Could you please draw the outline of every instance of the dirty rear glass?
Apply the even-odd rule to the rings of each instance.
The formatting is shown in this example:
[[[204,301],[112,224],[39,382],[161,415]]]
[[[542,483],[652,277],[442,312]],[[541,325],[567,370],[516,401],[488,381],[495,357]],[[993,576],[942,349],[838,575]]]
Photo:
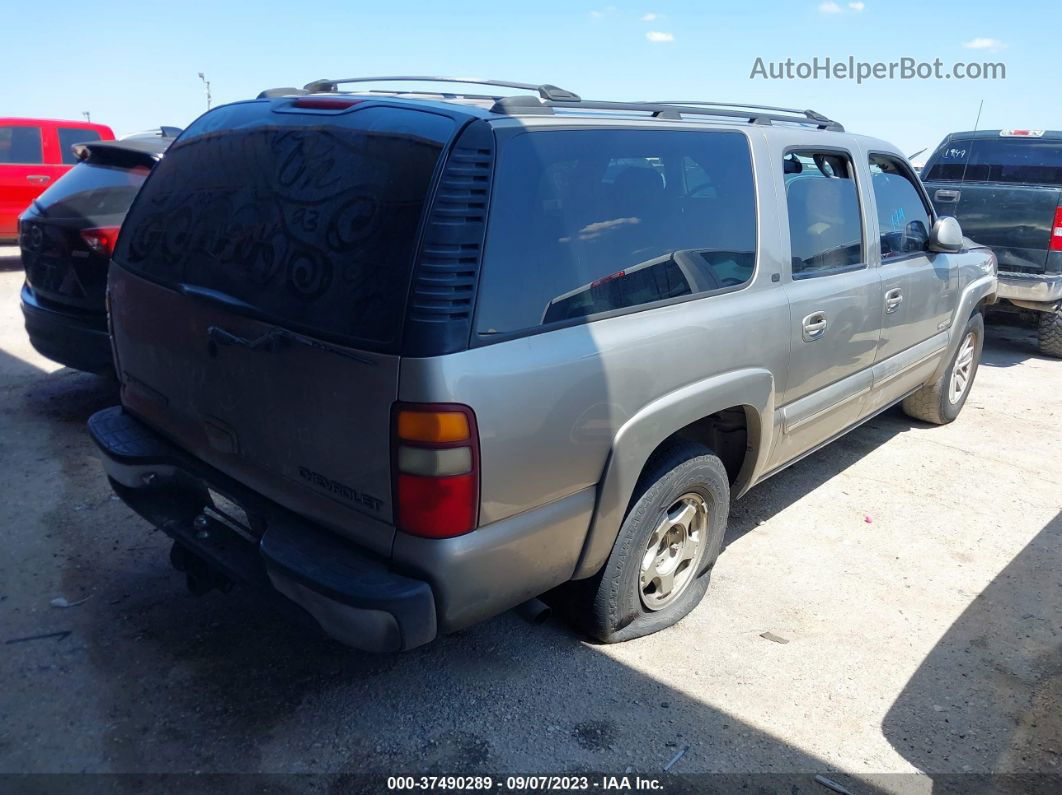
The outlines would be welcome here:
[[[739,287],[751,279],[755,263],[756,209],[749,144],[741,133],[627,130],[533,131],[513,138],[500,150],[477,313],[477,331],[482,339],[556,323],[588,320],[605,313]]]
[[[454,130],[451,119],[430,113],[377,106],[340,114],[274,112],[258,101],[228,106],[206,114],[184,132],[152,174],[127,218],[114,260],[146,278],[174,287],[185,286],[208,290],[249,305],[255,313],[286,327],[380,350],[390,350],[399,340],[419,225],[440,153]]]

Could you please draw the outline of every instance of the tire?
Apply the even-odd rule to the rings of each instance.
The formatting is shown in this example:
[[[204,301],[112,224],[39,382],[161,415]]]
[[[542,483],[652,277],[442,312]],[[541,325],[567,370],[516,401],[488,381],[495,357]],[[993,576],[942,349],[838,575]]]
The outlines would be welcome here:
[[[941,425],[954,421],[961,411],[971,391],[981,357],[984,337],[984,317],[978,312],[971,316],[965,327],[953,358],[944,372],[936,381],[923,387],[917,392],[904,399],[901,407],[908,416],[930,423]],[[961,391],[957,393],[951,389],[957,369],[967,362],[966,375]]]
[[[1053,311],[1039,313],[1038,324],[1038,347],[1041,354],[1058,358],[1062,358],[1062,306]]]
[[[583,586],[568,610],[588,634],[605,643],[614,643],[648,635],[673,625],[695,608],[708,588],[710,573],[721,549],[729,508],[729,480],[722,462],[710,449],[694,442],[683,441],[669,443],[652,457],[637,485],[631,505],[607,562],[597,576],[576,586]],[[673,589],[651,593],[661,578],[643,584],[643,563],[648,557],[650,540],[666,525],[665,516],[671,508],[670,518],[694,516],[689,527],[699,527],[695,553],[673,571]],[[694,534],[678,525],[673,525],[659,533],[655,547],[662,552],[652,560],[667,559],[662,571],[692,548],[686,544],[667,544],[666,538],[688,538]],[[650,577],[658,571],[651,566]]]

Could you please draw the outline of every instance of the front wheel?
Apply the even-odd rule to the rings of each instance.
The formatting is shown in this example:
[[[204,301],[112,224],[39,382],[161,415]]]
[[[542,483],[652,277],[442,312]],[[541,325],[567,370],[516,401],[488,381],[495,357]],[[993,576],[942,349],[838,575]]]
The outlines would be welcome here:
[[[594,638],[607,643],[623,641],[650,634],[675,624],[697,606],[707,589],[710,572],[720,552],[729,508],[729,481],[722,461],[706,447],[682,440],[657,451],[641,478],[630,510],[623,523],[610,556],[601,573],[586,583],[576,608],[576,618]]]
[[[935,424],[948,424],[957,418],[969,395],[980,362],[984,336],[984,322],[981,313],[975,313],[969,320],[962,333],[961,339],[951,362],[939,378],[905,399],[902,404],[903,410],[911,417]]]

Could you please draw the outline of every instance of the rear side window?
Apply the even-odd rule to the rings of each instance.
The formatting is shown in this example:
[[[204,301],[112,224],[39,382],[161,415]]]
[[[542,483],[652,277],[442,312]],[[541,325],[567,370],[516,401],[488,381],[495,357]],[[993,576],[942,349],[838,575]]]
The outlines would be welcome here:
[[[967,182],[979,182],[983,181],[1045,185],[1062,185],[1062,141],[1031,138],[1000,138],[993,139],[980,139],[973,141],[969,158],[963,178]]]
[[[79,161],[72,151],[72,146],[79,143],[87,143],[101,140],[100,134],[94,130],[78,128],[67,128],[59,127],[58,134],[63,164],[74,164]]]
[[[930,230],[932,224],[931,217],[923,199],[907,169],[897,159],[879,155],[870,155],[870,164],[880,235],[881,256],[883,260],[893,259],[926,250]]]
[[[82,218],[89,222],[94,218],[125,214],[150,171],[150,167],[143,165],[127,168],[95,164],[87,162],[77,165],[43,194],[37,201],[50,218]]]
[[[453,123],[448,117],[410,110],[374,106],[339,115],[278,112],[260,101],[223,107],[203,116],[172,145],[147,182],[128,217],[114,259],[132,271],[164,284],[204,289],[247,304],[254,313],[285,327],[381,351],[398,347],[420,221],[443,145],[453,133]]]
[[[969,140],[953,140],[942,143],[930,158],[923,172],[923,179],[930,181],[962,181],[973,142]]]
[[[0,164],[43,164],[42,135],[40,127],[20,126],[0,126]]]
[[[478,334],[486,338],[560,322],[589,319],[610,312],[737,287],[751,280],[755,264],[756,206],[748,142],[740,133],[621,130],[541,131],[521,134],[504,143],[499,155],[476,319]]]
[[[865,267],[860,204],[851,161],[847,156],[829,152],[799,151],[787,153],[783,169],[789,219],[793,279],[800,279],[832,275]]]

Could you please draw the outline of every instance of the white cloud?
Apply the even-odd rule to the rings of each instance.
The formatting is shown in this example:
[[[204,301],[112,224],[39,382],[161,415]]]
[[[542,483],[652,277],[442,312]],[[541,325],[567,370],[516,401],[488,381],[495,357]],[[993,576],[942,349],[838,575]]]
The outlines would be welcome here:
[[[863,11],[865,8],[865,2],[849,2],[848,7],[853,10],[859,12]]]
[[[641,21],[646,22],[651,22],[659,18],[657,13],[649,12],[641,17]]]
[[[651,43],[669,43],[674,41],[673,33],[656,31],[650,31],[646,33],[646,39]]]
[[[970,49],[985,49],[993,51],[1001,49],[1005,46],[1000,40],[992,38],[982,37],[977,37],[963,44],[963,47]]]
[[[821,3],[818,7],[818,9],[821,13],[828,14],[837,14],[842,12],[841,8],[837,3],[830,1]]]

